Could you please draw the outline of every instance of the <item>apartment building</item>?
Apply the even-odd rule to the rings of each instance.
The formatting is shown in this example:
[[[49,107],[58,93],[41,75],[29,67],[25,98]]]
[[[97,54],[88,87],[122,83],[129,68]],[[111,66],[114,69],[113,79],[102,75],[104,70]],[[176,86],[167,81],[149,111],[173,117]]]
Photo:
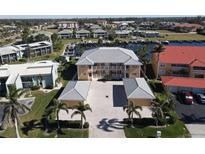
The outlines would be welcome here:
[[[119,37],[123,38],[124,37],[128,37],[131,33],[131,31],[125,30],[116,30],[115,33],[116,36]]]
[[[34,86],[38,86],[42,88],[52,88],[56,86],[56,80],[58,77],[58,71],[57,73],[58,64],[50,61],[37,61],[39,62],[22,64],[4,65],[0,66],[0,94],[2,95],[6,95],[9,91],[8,89],[9,85],[15,85],[17,89],[24,88],[30,88]]]
[[[181,46],[168,46],[164,49],[166,50],[160,54],[159,59],[159,75],[166,75],[177,76],[186,77],[201,78],[205,78],[205,47]],[[157,54],[153,54],[153,64],[155,73],[156,73],[157,67]]]
[[[21,57],[22,59],[22,53],[20,49],[18,47],[14,46],[3,46],[5,47],[0,47],[0,64],[2,64],[18,61]]]
[[[115,79],[130,78],[135,78],[140,77],[140,71],[142,63],[140,61],[133,51],[131,50],[126,49],[118,47],[101,47],[93,49],[89,50],[86,50],[82,55],[76,64],[77,65],[78,75],[78,80],[95,80],[107,78]]]
[[[53,51],[53,46],[51,42],[46,41],[42,41],[40,42],[36,42],[28,44],[15,45],[17,46],[15,47],[17,47],[23,52],[25,57],[29,57],[27,56],[33,57],[40,56],[52,53]]]
[[[96,38],[103,37],[103,38],[107,37],[107,32],[104,30],[100,29],[97,29],[92,31],[93,33],[93,37]]]
[[[90,37],[90,31],[83,29],[79,30],[75,32],[75,37],[78,38],[86,38]]]
[[[58,29],[78,29],[79,27],[79,26],[78,22],[74,21],[60,21],[56,24],[58,25]]]
[[[180,89],[190,89],[195,92],[198,91],[204,91],[197,88],[198,84],[187,86],[190,84],[184,84],[188,82],[181,82],[182,80],[184,81],[188,80],[191,83],[201,82],[203,86],[204,82],[202,82],[205,78],[205,47],[187,46],[167,46],[164,52],[162,52],[159,56],[159,67],[158,72],[161,77],[165,76],[170,78],[163,78],[163,82],[164,80],[166,86],[168,80],[170,84],[172,80],[172,91],[177,91]],[[156,75],[157,72],[157,67],[158,57],[157,53],[155,53],[152,58],[153,62],[153,68]],[[173,85],[176,84],[175,86]],[[182,88],[177,88],[180,87]]]
[[[72,38],[73,36],[73,31],[68,29],[64,29],[64,30],[58,32],[57,34],[59,38],[63,39]]]
[[[136,32],[135,30],[133,34],[137,36],[146,37],[159,37],[160,35],[160,33],[156,31],[147,31],[137,30]]]

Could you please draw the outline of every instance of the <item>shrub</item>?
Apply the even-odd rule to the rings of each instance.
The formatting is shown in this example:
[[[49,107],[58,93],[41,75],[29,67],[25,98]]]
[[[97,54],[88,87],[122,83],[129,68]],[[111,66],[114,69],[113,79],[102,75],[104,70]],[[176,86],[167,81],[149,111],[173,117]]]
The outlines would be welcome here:
[[[87,122],[85,122],[83,126],[83,128],[89,128],[89,123]]]
[[[53,89],[53,85],[48,85],[44,88],[49,89]]]
[[[32,85],[31,90],[39,90],[40,88],[40,86],[33,86]]]
[[[26,62],[26,59],[24,58],[20,59],[19,58],[19,62]]]

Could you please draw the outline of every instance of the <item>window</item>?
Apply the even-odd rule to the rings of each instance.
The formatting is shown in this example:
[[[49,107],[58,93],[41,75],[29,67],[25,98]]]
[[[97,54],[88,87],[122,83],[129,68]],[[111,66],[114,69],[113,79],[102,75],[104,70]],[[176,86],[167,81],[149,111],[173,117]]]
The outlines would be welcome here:
[[[193,67],[194,70],[205,70],[205,67],[199,67],[195,66],[197,67]]]
[[[165,64],[160,64],[160,67],[165,67]]]
[[[89,73],[89,77],[93,76],[92,75],[92,73]]]
[[[129,78],[129,74],[127,72],[126,74],[126,78]]]
[[[195,78],[204,78],[204,75],[202,74],[197,74],[196,73]]]
[[[184,64],[171,64],[172,67],[188,67],[188,65]]]

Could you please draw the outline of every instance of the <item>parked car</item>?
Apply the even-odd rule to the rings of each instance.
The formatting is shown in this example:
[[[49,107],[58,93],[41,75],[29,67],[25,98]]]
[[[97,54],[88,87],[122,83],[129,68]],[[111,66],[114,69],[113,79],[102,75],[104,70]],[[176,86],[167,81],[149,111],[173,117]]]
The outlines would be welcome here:
[[[205,104],[205,95],[203,94],[197,94],[196,96],[197,102],[202,103],[200,104]]]
[[[194,104],[193,97],[192,93],[190,92],[180,92],[178,96],[179,96],[180,101],[184,103],[189,105]]]

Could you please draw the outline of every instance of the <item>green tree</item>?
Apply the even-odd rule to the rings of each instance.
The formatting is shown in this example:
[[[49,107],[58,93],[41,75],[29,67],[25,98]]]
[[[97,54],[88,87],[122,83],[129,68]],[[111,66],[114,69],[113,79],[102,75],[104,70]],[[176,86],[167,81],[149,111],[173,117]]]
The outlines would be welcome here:
[[[49,41],[50,40],[49,37],[44,34],[39,34],[37,35],[36,35],[34,39],[36,39],[34,40],[38,42],[43,41]]]
[[[157,54],[157,66],[156,79],[158,79],[159,75],[159,59],[160,53],[164,52],[165,49],[163,45],[161,44],[160,44],[156,46],[152,52],[153,54]]]
[[[152,103],[152,111],[153,111],[152,115],[155,119],[156,121],[156,125],[157,127],[160,121],[163,124],[167,124],[166,116],[171,116],[170,113],[175,110],[175,104],[171,95],[169,94],[167,95],[169,95],[167,99],[165,101],[163,100],[159,101],[161,100],[157,98],[155,102],[154,100]]]
[[[59,101],[60,100],[54,99],[51,106],[49,106],[46,110],[46,115],[51,117],[53,114],[54,114],[57,119],[57,130],[61,130],[60,129],[59,114],[60,110],[65,110],[67,113],[68,115],[68,108],[66,104]]]
[[[87,121],[86,120],[86,117],[84,112],[89,110],[90,111],[92,112],[92,110],[90,106],[88,105],[90,104],[84,104],[83,102],[79,102],[79,104],[73,108],[76,110],[72,113],[71,118],[73,118],[73,116],[78,115],[82,116],[81,117],[81,127],[83,130],[83,120]]]
[[[16,90],[16,87],[12,85],[13,86],[9,86],[8,101],[2,102],[0,103],[4,105],[3,117],[2,124],[2,128],[5,129],[10,126],[14,126],[15,127],[16,137],[19,138],[20,138],[18,127],[20,125],[22,125],[19,116],[19,115],[22,110],[24,114],[26,111],[30,111],[30,109],[25,105],[19,102],[19,98],[25,94],[28,90],[26,90],[20,89]]]
[[[23,30],[22,35],[22,42],[27,44],[28,42],[29,44],[28,40],[29,42],[28,38],[29,40],[30,31],[29,27],[25,27]]]
[[[144,46],[138,49],[137,54],[142,62],[143,62],[143,69],[141,69],[141,71],[145,78],[146,79],[148,80],[148,78],[146,74],[146,69],[147,65],[149,62],[148,55],[149,55],[148,51],[148,47],[149,46],[145,45]]]
[[[123,107],[123,110],[127,113],[129,121],[131,121],[131,127],[133,127],[133,124],[134,114],[138,116],[140,119],[141,117],[141,115],[139,111],[138,110],[142,111],[142,107],[140,106],[133,105],[135,104],[131,101],[129,104],[129,105]]]

